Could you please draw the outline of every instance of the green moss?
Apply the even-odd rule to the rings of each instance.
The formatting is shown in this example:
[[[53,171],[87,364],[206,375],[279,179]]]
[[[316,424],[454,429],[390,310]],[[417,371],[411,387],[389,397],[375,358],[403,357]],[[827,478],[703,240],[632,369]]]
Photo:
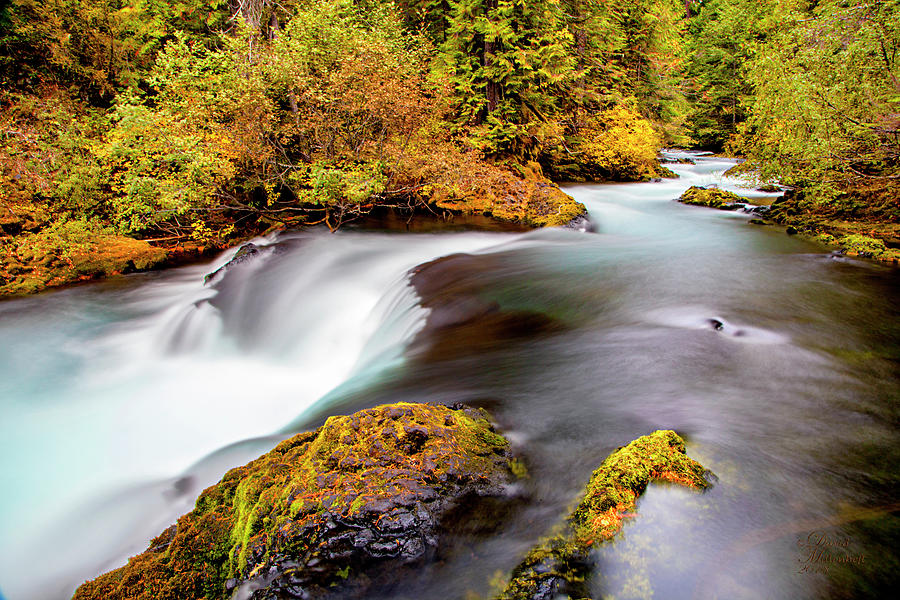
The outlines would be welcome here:
[[[685,204],[703,206],[720,209],[736,203],[744,203],[748,200],[739,196],[731,192],[715,188],[709,189],[696,186],[692,186],[680,196],[679,201]]]
[[[363,510],[368,503],[413,496],[411,489],[429,486],[438,492],[463,480],[482,481],[502,471],[508,476],[508,442],[494,431],[484,412],[455,410],[440,406],[400,403],[329,418],[319,430],[290,438],[262,457],[228,472],[220,482],[204,491],[192,512],[180,518],[175,532],[162,548],[152,549],[130,560],[127,566],[82,585],[76,593],[75,599],[143,599],[226,598],[224,583],[229,578],[245,579],[266,565],[268,557],[286,553],[299,558],[316,551],[319,533],[328,519],[349,517]],[[350,572],[346,565],[322,576],[324,585],[346,578]]]
[[[900,203],[894,186],[878,184],[866,186],[853,187],[831,196],[824,196],[811,190],[788,190],[783,197],[776,200],[766,218],[797,232],[812,240],[840,250],[848,254],[896,264],[900,259]]]
[[[589,592],[586,583],[589,576],[589,567],[587,561],[587,553],[584,547],[562,535],[556,535],[547,539],[531,550],[523,560],[513,571],[503,590],[496,596],[494,600],[525,600],[537,597],[539,590],[549,585],[562,585],[568,598],[585,598]]]
[[[864,235],[858,234],[844,235],[838,240],[838,244],[846,253],[861,256],[878,258],[885,254],[888,250],[883,241]]]
[[[656,431],[650,435],[641,437],[610,455],[592,475],[583,498],[573,513],[571,523],[577,537],[589,545],[594,542],[612,538],[619,531],[623,517],[634,509],[636,500],[651,480],[668,481],[696,489],[705,489],[708,485],[705,468],[686,455],[684,442],[674,431]]]
[[[679,175],[667,167],[660,164],[655,167],[656,175],[659,177],[673,179],[678,179]]]
[[[528,469],[523,461],[515,458],[509,461],[510,469],[514,476],[518,479],[524,479],[529,477]]]
[[[24,234],[0,246],[0,296],[30,294],[47,288],[116,274],[153,268],[167,259],[167,252],[146,242],[98,231],[88,224],[80,222],[68,222],[31,234]]]
[[[507,168],[491,165],[473,166],[472,172],[465,174],[456,185],[431,186],[427,201],[440,209],[465,214],[480,214],[504,221],[521,223],[535,227],[561,226],[586,213],[586,207],[565,193],[555,184],[544,177],[539,164],[533,163],[523,166],[514,163]]]
[[[701,490],[709,486],[708,473],[701,465],[687,456],[683,440],[674,431],[658,431],[639,438],[610,455],[592,475],[581,499],[567,521],[566,532],[555,534],[540,542],[513,571],[506,587],[496,598],[500,600],[516,600],[534,598],[539,590],[552,586],[569,597],[586,598],[589,590],[584,583],[592,571],[588,556],[593,545],[613,538],[620,530],[622,521],[635,509],[635,501],[651,481],[666,481]]]

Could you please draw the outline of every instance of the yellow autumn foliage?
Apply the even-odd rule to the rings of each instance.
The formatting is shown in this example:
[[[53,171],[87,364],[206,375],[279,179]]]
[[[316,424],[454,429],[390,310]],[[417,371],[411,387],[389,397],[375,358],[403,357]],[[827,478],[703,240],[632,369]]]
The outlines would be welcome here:
[[[585,172],[595,179],[601,180],[606,179],[626,181],[644,180],[657,175],[656,160],[658,149],[662,144],[661,138],[648,121],[635,111],[623,105],[617,105],[590,118],[583,134],[584,141],[581,148],[581,161]]]

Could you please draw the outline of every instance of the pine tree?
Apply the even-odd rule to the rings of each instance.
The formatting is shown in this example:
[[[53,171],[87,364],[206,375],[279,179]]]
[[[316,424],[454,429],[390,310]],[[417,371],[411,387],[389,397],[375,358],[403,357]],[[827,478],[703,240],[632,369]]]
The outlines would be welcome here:
[[[448,76],[459,104],[459,122],[475,127],[476,143],[490,153],[507,153],[524,157],[534,156],[539,150],[541,138],[557,127],[552,117],[558,106],[557,94],[574,78],[574,62],[569,50],[572,40],[562,21],[559,0],[539,0],[535,2],[520,0],[460,0],[452,2],[446,41],[441,47],[438,70]]]

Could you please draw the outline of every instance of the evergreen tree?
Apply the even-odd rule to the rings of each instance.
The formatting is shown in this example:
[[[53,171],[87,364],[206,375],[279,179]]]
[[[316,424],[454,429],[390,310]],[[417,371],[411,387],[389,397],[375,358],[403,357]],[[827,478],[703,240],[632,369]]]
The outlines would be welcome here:
[[[489,153],[506,153],[523,157],[535,156],[539,152],[542,139],[557,133],[553,115],[558,105],[558,94],[574,77],[574,62],[569,51],[571,36],[563,25],[559,0],[541,0],[534,2],[519,0],[458,0],[452,2],[446,41],[442,47],[437,70],[448,77],[459,104],[459,121],[474,127],[474,142]]]

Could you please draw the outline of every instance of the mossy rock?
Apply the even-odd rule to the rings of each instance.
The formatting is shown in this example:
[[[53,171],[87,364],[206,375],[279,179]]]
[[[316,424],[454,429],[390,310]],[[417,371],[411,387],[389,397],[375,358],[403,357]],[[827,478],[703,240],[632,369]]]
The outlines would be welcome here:
[[[726,210],[732,210],[741,204],[747,202],[747,200],[731,192],[715,188],[705,188],[696,186],[692,186],[679,197],[678,201],[685,204],[702,206]]]
[[[538,163],[528,163],[527,166],[514,166],[519,176],[503,168],[490,165],[482,165],[465,174],[454,186],[434,186],[427,201],[437,208],[455,213],[485,215],[503,221],[521,223],[535,227],[563,226],[587,213],[585,206],[565,193],[554,183],[545,178]]]
[[[662,430],[639,438],[610,455],[592,475],[583,496],[568,519],[564,530],[539,543],[514,570],[505,589],[497,596],[495,600],[551,600],[562,595],[572,598],[588,598],[587,582],[591,574],[590,550],[595,545],[612,539],[620,532],[623,520],[633,515],[637,500],[651,481],[666,481],[699,490],[708,489],[711,475],[704,467],[686,455],[684,441],[674,431]]]
[[[476,498],[503,497],[512,476],[508,441],[495,432],[483,412],[468,408],[403,403],[376,407],[347,416],[330,417],[318,431],[296,435],[249,464],[229,471],[222,480],[202,493],[194,509],[152,542],[148,550],[118,569],[83,584],[75,593],[75,600],[229,598],[237,587],[250,598],[364,598],[368,589],[389,583],[404,569],[419,566],[434,553],[443,527],[441,519],[459,504],[476,511]]]
[[[655,169],[657,176],[661,178],[678,179],[679,175],[667,167],[660,163]]]
[[[123,236],[99,233],[88,230],[78,230],[77,225],[52,231],[22,235],[0,247],[0,297],[36,293],[48,288],[117,274],[148,270],[161,265],[167,260],[168,254],[165,249],[155,247],[147,242]]]
[[[844,235],[836,242],[845,253],[852,255],[868,258],[879,258],[889,251],[885,244],[882,240],[859,234]]]

